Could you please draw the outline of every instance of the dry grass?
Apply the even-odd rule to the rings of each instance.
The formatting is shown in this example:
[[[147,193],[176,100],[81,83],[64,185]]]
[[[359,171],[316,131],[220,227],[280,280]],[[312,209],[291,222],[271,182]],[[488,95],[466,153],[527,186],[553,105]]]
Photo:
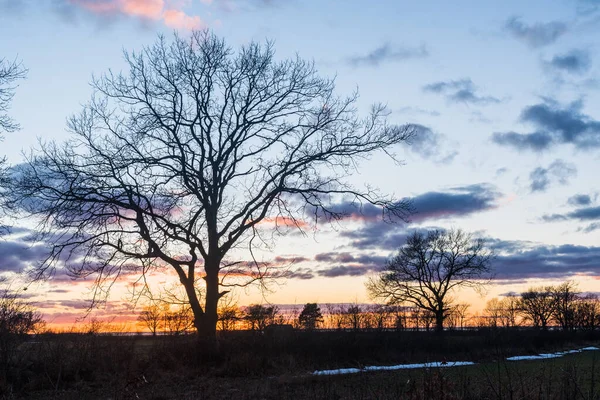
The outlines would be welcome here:
[[[20,357],[7,381],[0,384],[1,398],[66,399],[292,399],[398,399],[600,399],[600,354],[589,352],[541,361],[513,362],[503,361],[507,356],[560,350],[599,342],[597,337],[556,332],[506,332],[502,334],[487,332],[456,333],[440,336],[417,332],[334,332],[298,333],[296,337],[281,341],[275,341],[264,336],[236,333],[222,339],[220,352],[210,355],[200,352],[193,337],[112,337],[92,335],[64,335],[39,337],[19,349]],[[475,360],[479,365],[446,369],[410,370],[365,373],[343,376],[321,377],[308,375],[316,369],[445,360]]]

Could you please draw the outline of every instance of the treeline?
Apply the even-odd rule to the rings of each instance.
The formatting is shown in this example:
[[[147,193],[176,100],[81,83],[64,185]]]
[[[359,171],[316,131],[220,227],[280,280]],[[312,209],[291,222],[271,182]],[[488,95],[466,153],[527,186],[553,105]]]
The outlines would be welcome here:
[[[280,307],[275,305],[264,305],[256,304],[245,307],[234,305],[222,306],[219,310],[218,327],[220,331],[242,330],[261,331],[272,325],[287,325],[296,329],[363,330],[375,329],[398,330],[433,330],[435,326],[435,316],[432,312],[412,306],[377,304],[324,304],[308,303],[303,306]],[[543,329],[551,327],[559,327],[565,330],[586,329],[597,329],[600,325],[600,301],[597,295],[579,293],[575,284],[570,281],[556,286],[533,287],[520,294],[509,295],[489,300],[481,313],[469,313],[469,304],[456,304],[451,306],[446,314],[444,323],[447,329],[533,327]],[[193,314],[185,307],[174,307],[166,305],[145,307],[138,317],[138,326],[155,334],[179,334],[193,331]]]
[[[496,328],[501,327],[531,326],[542,329],[547,329],[551,326],[559,327],[564,330],[586,329],[593,330],[600,326],[600,302],[597,294],[577,292],[577,286],[572,282],[566,282],[556,286],[544,286],[531,288],[519,295],[507,296],[501,299],[493,299],[488,302],[483,314],[479,319],[478,325]]]

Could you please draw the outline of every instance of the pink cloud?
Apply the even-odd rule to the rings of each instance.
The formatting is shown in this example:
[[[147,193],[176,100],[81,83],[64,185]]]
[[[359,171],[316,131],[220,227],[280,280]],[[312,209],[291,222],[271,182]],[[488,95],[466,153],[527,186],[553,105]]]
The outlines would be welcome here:
[[[171,9],[172,10],[166,10],[163,14],[163,18],[165,25],[171,28],[178,29],[192,30],[196,29],[200,29],[206,26],[205,25],[199,16],[190,16],[184,13],[183,11]]]
[[[177,29],[191,30],[203,28],[205,25],[199,16],[192,16],[187,14],[183,11],[174,7],[178,6],[182,7],[185,3],[170,2],[168,9],[165,0],[69,0],[70,3],[94,14],[107,15],[121,15],[155,21],[160,21],[170,28]]]

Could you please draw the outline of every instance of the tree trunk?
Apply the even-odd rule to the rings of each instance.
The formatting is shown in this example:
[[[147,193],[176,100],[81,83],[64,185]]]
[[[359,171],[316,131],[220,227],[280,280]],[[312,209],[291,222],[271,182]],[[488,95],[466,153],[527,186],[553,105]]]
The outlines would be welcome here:
[[[218,315],[217,311],[220,294],[219,293],[219,283],[218,276],[220,260],[209,260],[205,260],[205,268],[206,274],[205,279],[206,289],[204,313],[201,325],[198,331],[202,339],[209,341],[216,341],[216,331],[218,320]]]
[[[204,317],[204,311],[201,306],[197,295],[195,285],[193,279],[187,279],[182,282],[186,291],[187,297],[194,316],[194,326],[199,334],[200,333],[203,325]]]
[[[444,331],[444,327],[443,325],[444,321],[444,311],[442,310],[437,310],[435,314],[435,331],[439,333]]]

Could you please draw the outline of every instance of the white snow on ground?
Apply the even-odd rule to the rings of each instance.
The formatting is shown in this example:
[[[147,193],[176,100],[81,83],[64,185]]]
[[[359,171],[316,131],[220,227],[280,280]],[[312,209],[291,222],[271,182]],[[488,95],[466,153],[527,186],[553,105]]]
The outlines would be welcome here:
[[[534,360],[546,359],[562,357],[563,354],[556,354],[552,353],[554,354],[541,354],[537,355],[521,356],[516,356],[508,357],[507,360],[510,361]]]
[[[386,366],[367,366],[361,369],[357,368],[338,369],[328,370],[318,370],[313,372],[313,375],[332,375],[349,374],[362,372],[381,371],[387,371],[404,369],[433,368],[451,367],[460,366],[473,365],[476,363],[464,361],[458,361],[456,362],[437,362],[427,363],[405,364]]]
[[[432,368],[439,368],[463,366],[475,365],[475,362],[465,361],[458,361],[454,362],[437,362],[425,363],[403,364],[387,366],[368,366],[361,368],[350,368],[326,370],[317,370],[313,372],[313,375],[334,375],[351,374],[363,372],[380,371],[389,371],[405,369]],[[600,348],[593,346],[592,346],[579,349],[553,353],[545,353],[537,355],[518,356],[508,357],[507,361],[535,360],[557,358],[567,354],[580,353],[584,351],[589,351],[600,350]]]
[[[584,351],[589,351],[600,350],[600,348],[593,346],[589,346],[591,347],[586,347],[581,349],[571,350],[561,352],[542,354],[536,355],[522,356],[518,356],[508,357],[506,361],[512,361],[533,360],[546,359],[562,357],[564,355],[569,354],[580,353]]]

